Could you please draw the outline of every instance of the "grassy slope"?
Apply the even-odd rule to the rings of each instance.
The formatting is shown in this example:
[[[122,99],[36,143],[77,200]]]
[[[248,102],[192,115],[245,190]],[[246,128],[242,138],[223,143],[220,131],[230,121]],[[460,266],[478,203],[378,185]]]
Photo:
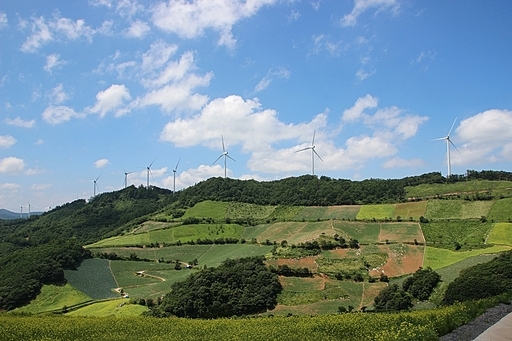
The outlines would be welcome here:
[[[512,246],[512,223],[496,223],[490,232],[486,243],[493,244],[499,244]]]
[[[406,187],[406,194],[408,198],[415,197],[433,197],[438,195],[460,193],[463,195],[469,195],[471,196],[477,192],[486,191],[490,190],[494,192],[511,191],[508,189],[512,188],[512,182],[508,181],[474,180],[476,181],[459,182],[451,184],[424,184],[412,187]]]
[[[92,299],[80,291],[74,288],[69,284],[61,286],[53,285],[44,285],[41,290],[41,293],[28,305],[16,309],[12,312],[27,313],[36,313],[47,312],[55,310],[59,310],[64,307],[68,307],[85,302],[89,301]]]
[[[65,315],[68,316],[73,316],[96,317],[116,316],[118,317],[137,316],[148,310],[148,308],[144,306],[132,304],[129,304],[129,299],[118,299],[114,300],[106,301],[102,302],[98,302],[70,312]]]
[[[512,249],[510,246],[493,246],[493,247],[482,249],[476,249],[471,251],[459,252],[454,251],[450,250],[431,247],[426,247],[424,263],[424,267],[430,267],[433,269],[437,269],[445,267],[475,256],[483,254],[494,254]]]

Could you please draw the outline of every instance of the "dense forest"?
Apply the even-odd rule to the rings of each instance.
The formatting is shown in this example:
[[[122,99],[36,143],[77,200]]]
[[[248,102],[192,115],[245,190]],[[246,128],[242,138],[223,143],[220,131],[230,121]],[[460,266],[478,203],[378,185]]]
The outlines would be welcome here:
[[[155,187],[148,188],[131,186],[122,190],[98,195],[88,201],[81,199],[55,208],[38,216],[33,216],[28,219],[0,220],[0,266],[3,270],[0,285],[0,310],[11,309],[22,304],[37,294],[43,284],[63,281],[63,270],[75,266],[82,259],[88,256],[81,246],[118,234],[147,220],[151,214],[165,210],[172,212],[179,211],[205,200],[242,202],[265,205],[302,206],[320,206],[403,202],[407,200],[405,187],[428,184],[464,181],[475,179],[500,180],[512,180],[512,173],[500,171],[467,171],[466,175],[453,175],[447,179],[437,172],[397,179],[372,179],[357,181],[307,175],[266,182],[218,178],[211,178],[176,193],[169,190]],[[67,241],[58,243],[58,239]],[[26,271],[17,269],[31,269]]]
[[[152,316],[171,316],[198,318],[214,318],[247,315],[263,312],[273,309],[277,303],[277,295],[281,292],[282,287],[276,274],[272,273],[264,263],[264,257],[248,257],[235,260],[228,259],[218,267],[205,269],[188,277],[185,281],[174,283],[171,287],[171,292],[164,296],[161,302],[152,309]]]

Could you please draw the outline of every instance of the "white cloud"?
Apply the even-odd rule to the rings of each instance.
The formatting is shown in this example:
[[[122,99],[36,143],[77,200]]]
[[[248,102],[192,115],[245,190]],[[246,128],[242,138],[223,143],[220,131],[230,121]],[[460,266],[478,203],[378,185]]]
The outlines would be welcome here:
[[[46,57],[46,63],[44,67],[44,70],[49,73],[51,73],[55,69],[60,69],[63,64],[64,66],[67,62],[60,60],[60,55],[58,54],[51,54]]]
[[[15,138],[9,135],[0,135],[0,148],[8,148],[14,145],[17,141]]]
[[[40,46],[49,41],[54,40],[51,32],[43,17],[33,19],[32,27],[32,35],[28,37],[24,43],[22,44],[21,49],[24,52],[35,52]]]
[[[271,69],[267,74],[255,87],[254,92],[258,92],[262,91],[268,87],[270,85],[274,78],[287,79],[290,77],[291,73],[289,70],[283,67],[280,67],[276,69]]]
[[[0,160],[0,174],[19,174],[23,172],[25,166],[25,162],[21,159],[16,157],[7,157],[5,158]]]
[[[53,185],[49,183],[46,183],[42,184],[33,184],[31,187],[32,190],[38,191],[42,191],[46,189],[51,188]]]
[[[109,160],[104,158],[105,159],[100,159],[94,162],[94,167],[97,168],[102,168],[108,165],[110,162]]]
[[[152,8],[153,18],[154,25],[165,31],[174,33],[184,39],[192,39],[203,35],[205,30],[211,29],[217,32],[220,36],[217,42],[219,46],[225,46],[229,48],[234,48],[237,40],[233,37],[232,30],[233,26],[242,19],[250,17],[254,15],[265,5],[271,5],[277,2],[277,0],[254,0],[250,1],[230,0],[194,0],[190,1],[180,0],[170,0],[166,2],[161,2]]]
[[[300,16],[301,16],[299,12],[296,10],[291,10],[290,14],[287,17],[287,19],[289,23],[299,20]]]
[[[460,153],[452,152],[452,163],[457,165],[474,163],[481,164],[500,161],[504,159],[508,160],[512,160],[512,131],[509,129],[512,124],[512,111],[506,110],[492,109],[477,114],[461,121],[459,126],[455,129],[456,137],[452,138]]]
[[[83,118],[85,115],[75,112],[72,108],[65,106],[48,106],[42,114],[43,120],[49,123],[54,125],[62,123],[70,120],[73,118]]]
[[[151,30],[150,26],[146,23],[140,20],[137,20],[133,22],[125,33],[127,37],[136,38],[142,38],[146,36],[150,31]]]
[[[53,104],[60,104],[69,99],[69,95],[64,91],[63,86],[61,83],[54,88],[52,90],[50,94],[49,93],[50,102]]]
[[[420,167],[425,165],[425,162],[421,159],[408,159],[410,160],[399,158],[400,157],[395,157],[388,160],[383,163],[383,167],[388,169],[393,168],[402,168],[406,167],[407,168]]]
[[[361,68],[356,72],[356,77],[361,80],[364,80],[369,77],[375,74],[377,72],[374,70],[366,71],[365,69]]]
[[[23,120],[22,118],[18,117],[14,118],[16,119],[12,119],[6,118],[5,121],[6,124],[18,127],[27,128],[32,128],[35,126],[36,122],[34,119],[30,120]]]
[[[325,51],[329,53],[332,56],[339,56],[341,52],[347,49],[349,45],[344,44],[342,40],[334,41],[328,36],[322,34],[320,35],[313,35],[312,38],[313,46],[311,50],[310,54],[318,54]]]
[[[107,89],[103,91],[98,92],[96,96],[96,103],[93,107],[87,109],[92,113],[96,113],[100,115],[100,117],[104,117],[108,112],[115,111],[115,115],[116,117],[124,115],[127,111],[124,101],[132,99],[129,92],[125,85],[113,84]]]
[[[359,98],[356,102],[352,108],[346,109],[343,113],[342,118],[344,121],[351,122],[357,121],[363,113],[365,109],[369,108],[373,108],[377,107],[378,103],[378,99],[371,96],[368,93],[365,97]]]
[[[2,12],[0,12],[0,29],[2,29],[8,26],[8,19],[6,14]]]
[[[397,12],[400,6],[397,0],[354,0],[354,6],[351,13],[344,16],[341,20],[341,24],[343,27],[356,25],[358,17],[364,12],[372,8],[376,8],[378,12],[388,9],[395,13]]]
[[[4,183],[0,184],[0,189],[5,190],[15,190],[21,187],[19,184],[13,183]]]
[[[142,67],[143,71],[148,72],[159,69],[165,65],[169,60],[176,52],[179,47],[175,44],[168,44],[162,40],[158,40],[150,45],[150,50],[144,53],[142,57]]]

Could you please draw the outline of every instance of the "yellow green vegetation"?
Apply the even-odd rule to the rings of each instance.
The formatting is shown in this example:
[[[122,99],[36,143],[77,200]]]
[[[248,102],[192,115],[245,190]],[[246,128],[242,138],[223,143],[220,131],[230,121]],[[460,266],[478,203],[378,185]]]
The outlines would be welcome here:
[[[498,245],[487,248],[461,252],[462,251],[454,251],[446,249],[442,249],[433,247],[426,247],[425,250],[424,267],[430,267],[433,269],[438,269],[461,261],[468,258],[483,254],[493,254],[503,252],[511,249],[511,246]]]
[[[360,220],[383,219],[388,218],[393,218],[395,210],[395,204],[377,204],[375,205],[365,205],[361,206],[359,211],[357,215],[357,219]]]
[[[130,304],[128,299],[116,299],[114,300],[98,302],[70,312],[65,315],[72,316],[104,317],[113,316],[119,316],[117,317],[126,316],[140,316],[143,312],[148,311],[147,307],[135,304]]]
[[[501,244],[508,245],[512,246],[512,223],[496,223],[490,232],[487,241],[490,244]]]
[[[92,299],[80,291],[75,289],[70,284],[60,286],[56,285],[44,285],[41,289],[41,293],[28,305],[15,309],[14,312],[27,313],[38,313],[59,310],[92,300]]]
[[[433,199],[428,201],[425,217],[429,219],[435,218],[436,219],[477,219],[488,215],[494,202],[492,201],[480,201],[450,200]]]
[[[229,202],[224,202],[207,200],[198,203],[193,206],[186,211],[183,217],[184,219],[189,217],[202,218],[211,218],[215,220],[224,220],[226,216],[226,212],[229,206]]]
[[[499,302],[495,299],[454,305],[437,309],[403,313],[375,314],[351,313],[310,317],[304,316],[291,318],[281,317],[268,317],[239,319],[195,320],[176,318],[167,319],[131,317],[108,317],[102,318],[92,317],[50,316],[18,316],[0,315],[0,339],[5,341],[32,340],[122,340],[126,341],[135,340],[171,340],[183,341],[194,340],[328,340],[371,340],[376,341],[401,340],[433,341],[459,326],[468,322],[488,307],[495,305]]]

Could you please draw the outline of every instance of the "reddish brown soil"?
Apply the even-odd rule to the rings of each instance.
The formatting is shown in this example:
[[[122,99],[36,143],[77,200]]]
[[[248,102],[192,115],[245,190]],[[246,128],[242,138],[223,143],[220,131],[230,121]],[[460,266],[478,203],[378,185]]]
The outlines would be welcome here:
[[[382,246],[387,249],[388,256],[386,264],[378,269],[370,271],[370,275],[377,278],[382,272],[389,277],[394,277],[415,272],[420,267],[423,265],[423,256],[424,248],[423,246],[407,245],[407,253],[401,254],[396,253],[386,245],[387,246]]]

